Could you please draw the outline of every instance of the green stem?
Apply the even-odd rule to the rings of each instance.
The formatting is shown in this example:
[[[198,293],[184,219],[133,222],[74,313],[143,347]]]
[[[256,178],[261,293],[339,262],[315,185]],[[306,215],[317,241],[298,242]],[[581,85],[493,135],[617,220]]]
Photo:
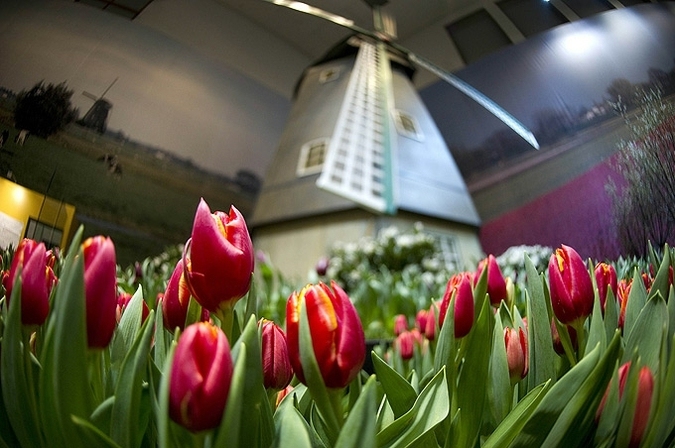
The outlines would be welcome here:
[[[584,330],[584,320],[580,319],[573,324],[574,329],[577,333],[578,349],[578,354],[577,359],[580,360],[582,359],[585,353],[586,337]]]
[[[102,351],[98,350],[90,350],[88,354],[88,365],[90,386],[93,392],[94,400],[97,405],[101,403],[105,396],[103,378]]]
[[[329,388],[327,390],[333,412],[337,420],[338,424],[338,434],[341,429],[344,423],[344,415],[342,403],[342,399],[344,395],[344,389],[340,388],[335,389]]]
[[[229,341],[232,341],[232,335],[234,319],[234,311],[232,306],[228,305],[224,305],[215,313],[220,321],[221,328],[227,337]]]

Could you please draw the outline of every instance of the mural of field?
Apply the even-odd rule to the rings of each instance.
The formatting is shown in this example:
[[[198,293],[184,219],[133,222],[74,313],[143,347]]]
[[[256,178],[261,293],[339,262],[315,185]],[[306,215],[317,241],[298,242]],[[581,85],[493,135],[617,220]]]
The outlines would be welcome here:
[[[189,238],[193,217],[200,197],[204,198],[214,210],[229,210],[230,205],[235,205],[245,216],[251,213],[255,197],[254,192],[246,191],[232,180],[205,171],[187,163],[182,163],[161,151],[104,136],[73,124],[65,131],[46,140],[30,136],[22,147],[13,142],[18,131],[7,123],[8,112],[4,111],[4,119],[0,126],[0,131],[9,129],[10,139],[0,154],[0,168],[4,177],[9,170],[13,180],[23,186],[76,206],[76,219],[84,226],[85,236],[103,234],[111,236],[116,244],[118,262],[123,266],[159,253],[168,245],[183,243]]]

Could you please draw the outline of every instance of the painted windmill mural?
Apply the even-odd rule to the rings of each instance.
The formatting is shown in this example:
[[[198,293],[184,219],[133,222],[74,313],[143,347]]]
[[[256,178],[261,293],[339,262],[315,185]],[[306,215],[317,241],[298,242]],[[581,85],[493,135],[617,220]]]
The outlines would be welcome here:
[[[321,18],[351,29],[355,34],[333,48],[320,60],[305,70],[296,87],[292,108],[276,154],[266,176],[251,222],[257,247],[268,253],[274,263],[300,276],[337,241],[354,241],[363,236],[371,236],[389,225],[405,228],[419,221],[436,233],[448,249],[448,262],[457,265],[475,261],[481,251],[477,236],[480,219],[459,170],[435,124],[416,91],[411,78],[418,67],[431,71],[478,102],[503,121],[535,148],[539,146],[532,134],[512,116],[472,87],[397,44],[394,20],[383,14],[380,8],[387,1],[365,0],[373,9],[374,31],[362,29],[349,20],[299,2],[283,0],[264,0]],[[302,248],[303,260],[298,260],[294,248]]]
[[[116,77],[115,79],[105,90],[100,96],[96,96],[86,91],[81,94],[94,101],[90,109],[88,110],[80,121],[81,124],[86,127],[94,130],[101,134],[105,132],[107,128],[107,124],[110,112],[113,106],[111,102],[104,98],[108,92],[118,80]]]

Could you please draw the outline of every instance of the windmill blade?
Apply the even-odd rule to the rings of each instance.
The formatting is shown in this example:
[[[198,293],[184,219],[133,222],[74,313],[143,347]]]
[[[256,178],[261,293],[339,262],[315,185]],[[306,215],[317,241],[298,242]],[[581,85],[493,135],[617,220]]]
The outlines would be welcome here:
[[[116,82],[117,82],[118,78],[117,76],[113,81],[105,90],[101,95],[100,98],[102,99],[113,86]]]
[[[427,60],[396,44],[391,43],[393,47],[402,52],[414,63],[426,69],[453,86],[485,108],[503,122],[536,149],[540,147],[533,133],[511,114],[481,92],[456,76],[444,70]]]
[[[92,94],[86,91],[83,91],[82,94],[84,96],[95,101],[96,101],[100,98],[99,97]]]
[[[353,20],[326,11],[321,9],[299,1],[285,0],[261,0],[263,1],[304,13],[327,20],[331,22],[356,32],[375,37],[372,32],[357,26],[354,24]]]
[[[423,58],[394,42],[385,34],[372,31],[356,26],[352,20],[343,17],[312,6],[303,2],[287,0],[261,0],[263,1],[288,8],[324,19],[368,37],[378,40],[386,39],[386,43],[392,48],[402,53],[413,63],[429,71],[450,84],[475,101],[507,125],[533,147],[539,150],[539,144],[531,131],[512,115],[488,97],[464,81],[439,67],[428,60]],[[378,6],[379,2],[371,5],[375,14],[376,22],[383,20]],[[386,26],[391,27],[391,22]]]

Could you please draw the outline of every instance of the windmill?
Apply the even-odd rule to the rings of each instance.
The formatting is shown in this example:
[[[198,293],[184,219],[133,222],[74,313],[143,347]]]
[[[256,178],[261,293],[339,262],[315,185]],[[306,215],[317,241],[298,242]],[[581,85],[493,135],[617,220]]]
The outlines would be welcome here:
[[[119,78],[115,78],[112,83],[108,86],[100,96],[96,96],[86,91],[83,91],[82,95],[94,101],[92,107],[88,110],[80,121],[81,124],[86,127],[97,131],[102,134],[104,133],[107,127],[107,121],[110,111],[112,108],[112,103],[105,99],[104,97],[116,82]]]
[[[373,10],[373,31],[356,26],[353,21],[300,2],[285,0],[262,0],[325,20],[349,29],[353,34],[328,52],[325,57],[306,69],[297,86],[290,115],[275,157],[267,174],[253,215],[252,224],[259,234],[278,233],[279,224],[301,226],[305,234],[311,234],[304,225],[310,219],[320,226],[358,208],[376,217],[391,217],[407,214],[416,219],[420,216],[478,229],[480,219],[461,175],[439,131],[412,83],[412,76],[417,68],[429,70],[483,106],[538,150],[538,144],[532,133],[514,117],[473,87],[397,43],[394,20],[383,13],[381,8],[387,0],[365,0]],[[289,236],[278,234],[281,239]],[[280,244],[273,242],[268,247]]]

